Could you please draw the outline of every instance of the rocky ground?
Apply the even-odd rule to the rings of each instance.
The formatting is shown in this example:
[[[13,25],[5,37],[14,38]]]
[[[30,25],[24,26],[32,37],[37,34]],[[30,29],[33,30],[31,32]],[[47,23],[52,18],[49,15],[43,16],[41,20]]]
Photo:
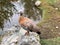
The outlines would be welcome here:
[[[9,30],[11,31],[6,31],[11,33],[9,33],[4,35],[2,39],[2,41],[0,45],[42,45],[40,43],[40,39],[39,35],[34,32],[29,32],[29,35],[25,35],[26,32],[27,31],[22,28],[17,32],[12,31],[15,30],[11,28]]]

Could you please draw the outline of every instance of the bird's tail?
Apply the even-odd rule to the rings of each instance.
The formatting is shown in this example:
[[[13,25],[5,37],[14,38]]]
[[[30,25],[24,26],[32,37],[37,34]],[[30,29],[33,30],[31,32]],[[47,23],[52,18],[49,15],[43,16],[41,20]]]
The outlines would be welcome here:
[[[40,30],[41,29],[37,26],[30,25],[29,30],[32,32],[36,32],[37,34],[41,34]]]

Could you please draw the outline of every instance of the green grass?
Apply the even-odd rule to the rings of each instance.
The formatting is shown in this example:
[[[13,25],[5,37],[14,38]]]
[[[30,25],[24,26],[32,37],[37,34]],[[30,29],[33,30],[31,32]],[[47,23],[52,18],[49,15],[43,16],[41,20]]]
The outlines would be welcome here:
[[[50,39],[41,39],[41,45],[60,45],[60,37],[56,38]]]
[[[46,39],[46,38],[50,39],[48,38],[52,38],[59,37],[60,36],[60,11],[59,11],[54,8],[58,7],[59,5],[57,4],[56,7],[52,6],[56,4],[56,3],[59,3],[60,4],[60,1],[58,0],[39,0],[42,2],[40,7],[37,7],[41,9],[42,9],[43,13],[42,15],[42,19],[38,24],[39,28],[40,26],[41,33],[41,37]],[[57,30],[56,27],[57,25],[59,28]],[[59,8],[60,8],[60,7],[59,7]]]
[[[38,8],[41,8],[43,11],[43,19],[49,19],[51,17],[51,13],[48,13],[55,9],[53,8],[54,7],[50,5],[56,5],[54,4],[60,1],[58,0],[40,0],[42,3],[40,7]]]
[[[55,3],[56,2],[58,1],[56,0],[47,0],[47,3],[50,3],[51,5]]]

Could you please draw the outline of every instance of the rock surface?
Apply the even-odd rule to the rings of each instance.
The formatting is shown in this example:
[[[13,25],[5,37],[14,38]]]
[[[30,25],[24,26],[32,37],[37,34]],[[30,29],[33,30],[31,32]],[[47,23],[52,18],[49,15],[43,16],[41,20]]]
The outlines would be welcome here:
[[[40,39],[38,35],[39,34],[37,34],[34,32],[29,32],[29,35],[25,35],[26,31],[26,29],[25,31],[22,27],[19,32],[18,30],[18,32],[11,35],[5,36],[4,36],[2,40],[1,45],[42,45],[40,43]]]

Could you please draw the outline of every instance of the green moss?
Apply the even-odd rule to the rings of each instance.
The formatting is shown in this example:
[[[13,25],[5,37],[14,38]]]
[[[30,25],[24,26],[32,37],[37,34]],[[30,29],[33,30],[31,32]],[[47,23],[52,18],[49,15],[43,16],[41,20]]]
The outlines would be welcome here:
[[[41,39],[41,45],[60,45],[60,37],[56,38],[50,39]]]

